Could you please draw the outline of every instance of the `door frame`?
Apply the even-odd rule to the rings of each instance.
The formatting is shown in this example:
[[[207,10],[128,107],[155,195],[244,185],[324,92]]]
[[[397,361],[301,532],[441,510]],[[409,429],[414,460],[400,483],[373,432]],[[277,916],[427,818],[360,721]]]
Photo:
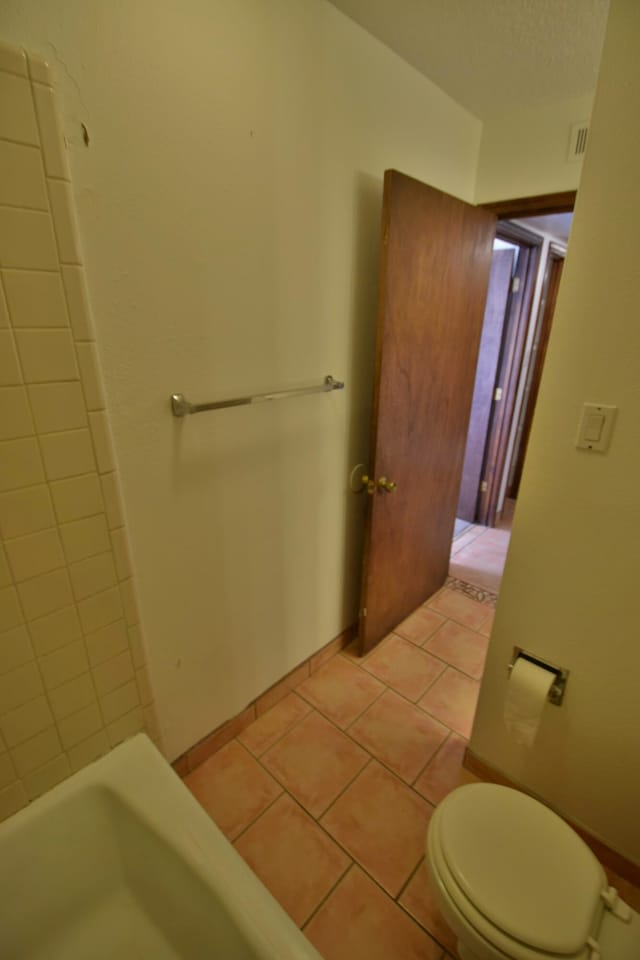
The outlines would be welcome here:
[[[527,373],[527,388],[521,414],[522,430],[510,468],[511,476],[506,495],[509,499],[516,499],[518,492],[535,408],[551,330],[559,285],[564,264],[565,256],[551,245],[549,250],[542,290],[543,309],[537,324],[535,355]]]
[[[492,212],[501,220],[560,213],[573,212],[577,195],[577,190],[540,195],[483,203],[478,205]]]
[[[521,374],[526,336],[530,321],[533,296],[539,269],[543,239],[520,226],[499,221],[495,237],[516,244],[519,248],[515,276],[520,282],[520,288],[511,292],[508,299],[496,384],[502,391],[501,399],[494,399],[486,440],[484,464],[482,473],[483,485],[479,491],[476,523],[492,528],[496,522],[499,496],[505,469],[518,386]]]
[[[493,458],[495,465],[485,491],[479,495],[477,522],[490,527],[497,521],[497,505],[504,472],[507,467],[506,460],[513,419],[516,412],[516,400],[521,377],[527,372],[523,369],[524,351],[527,331],[533,319],[529,314],[534,290],[531,286],[529,304],[516,346],[512,368],[508,375],[509,383],[503,394],[504,403],[498,417],[492,418],[486,443],[486,460]],[[541,195],[537,195],[490,202],[478,205],[496,214],[499,221],[552,214],[573,212],[577,195],[576,190]],[[513,225],[514,230],[526,230]],[[496,229],[503,230],[504,223]],[[535,275],[532,282],[535,286]],[[525,299],[524,295],[522,301],[524,306]]]

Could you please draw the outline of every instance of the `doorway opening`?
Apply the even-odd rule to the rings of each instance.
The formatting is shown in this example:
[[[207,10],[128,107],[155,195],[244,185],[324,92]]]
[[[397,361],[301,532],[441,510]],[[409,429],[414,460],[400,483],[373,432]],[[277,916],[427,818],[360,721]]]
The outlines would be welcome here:
[[[449,570],[450,576],[495,595],[499,590],[530,431],[551,327],[557,292],[569,238],[572,212],[529,216],[498,221],[475,382]]]

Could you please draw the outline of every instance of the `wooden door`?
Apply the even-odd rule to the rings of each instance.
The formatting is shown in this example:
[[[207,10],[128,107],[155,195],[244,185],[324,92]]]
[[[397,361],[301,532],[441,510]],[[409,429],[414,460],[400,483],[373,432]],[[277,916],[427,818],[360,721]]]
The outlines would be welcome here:
[[[366,651],[439,588],[446,578],[459,488],[496,223],[495,215],[463,202],[395,171],[386,171],[384,182],[382,237],[370,467],[375,487],[370,499],[366,528],[360,625],[361,650]],[[385,478],[398,486],[389,493],[377,482]]]
[[[499,249],[493,253],[486,305],[484,315],[464,459],[459,499],[456,513],[459,518],[475,523],[491,410],[494,399],[506,309],[511,284],[515,251],[511,249]]]

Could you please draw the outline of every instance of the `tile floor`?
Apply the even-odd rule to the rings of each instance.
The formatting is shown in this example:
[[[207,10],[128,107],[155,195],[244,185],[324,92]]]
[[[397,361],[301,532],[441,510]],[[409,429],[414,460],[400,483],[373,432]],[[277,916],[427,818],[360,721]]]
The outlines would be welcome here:
[[[513,504],[508,504],[501,525],[494,529],[471,525],[452,542],[450,576],[480,588],[479,600],[449,585],[420,607],[366,657],[359,658],[354,645],[333,657],[185,778],[185,783],[268,889],[327,960],[436,960],[455,953],[455,939],[438,911],[430,885],[424,858],[426,828],[435,806],[457,785],[476,779],[461,766],[473,719],[494,613],[494,595],[498,592],[509,542]],[[636,909],[640,908],[640,892],[610,872],[610,880]]]
[[[424,860],[426,827],[436,805],[457,785],[477,779],[461,766],[471,727],[494,610],[491,602],[476,600],[448,586],[417,610],[364,659],[351,647],[334,656],[184,779],[185,783],[254,871],[326,960],[446,960],[456,952],[455,940],[436,907]],[[609,871],[610,881],[635,909],[640,909],[640,891]]]
[[[462,768],[462,758],[471,727],[493,614],[492,603],[475,601],[459,591],[445,588],[406,620],[364,659],[349,647],[332,658],[262,716],[185,778],[186,785],[326,960],[437,960],[456,945],[435,906],[424,863],[426,827],[435,805],[457,784],[475,779]]]
[[[470,525],[459,535],[452,542],[449,572],[451,576],[497,594],[500,586],[510,539],[511,525],[516,502],[507,500],[501,518],[495,529],[478,525]]]

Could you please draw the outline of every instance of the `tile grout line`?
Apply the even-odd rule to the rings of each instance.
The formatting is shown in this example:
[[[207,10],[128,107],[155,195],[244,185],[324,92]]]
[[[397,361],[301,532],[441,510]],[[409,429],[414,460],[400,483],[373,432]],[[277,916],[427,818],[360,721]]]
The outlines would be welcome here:
[[[372,701],[368,704],[348,723],[346,727],[342,727],[326,713],[324,712],[322,708],[308,700],[303,693],[299,694],[313,709],[330,722],[341,732],[346,734],[352,725],[372,706],[382,697],[388,688],[386,684],[378,678],[369,674],[365,674],[378,681],[384,688],[376,695]]]
[[[259,754],[254,753],[251,748],[244,744],[242,740],[239,739],[239,735],[237,735],[231,739],[236,739],[251,755],[256,760],[260,762],[261,758],[281,741],[285,736],[296,728],[309,714],[314,708],[310,706],[310,710],[306,711],[303,715],[299,717],[288,727],[271,743]],[[256,723],[263,717],[267,715],[272,710],[276,709],[287,698],[285,697],[280,701],[246,727],[245,730],[249,729],[249,727]],[[210,756],[213,756],[227,744],[224,744]],[[295,692],[297,688],[293,688],[287,696]],[[304,700],[302,701],[308,705],[308,701]],[[239,733],[244,733],[244,730]],[[193,769],[199,769],[197,767]]]
[[[322,905],[354,866],[359,868],[381,891],[392,903],[397,903],[396,898],[390,894],[359,860],[354,857],[324,826],[319,819],[316,818],[284,787],[282,793],[268,806],[270,807],[285,794],[289,797],[304,814],[323,832],[325,836],[343,852],[350,862],[339,878],[317,906],[309,917],[299,929],[303,930],[309,924]],[[410,870],[408,879],[402,886],[397,896],[400,896],[407,884],[424,860],[424,854],[422,854],[415,867]],[[398,905],[409,918],[434,939],[428,931],[398,903]],[[338,798],[338,796],[321,815],[325,815]],[[254,825],[262,814],[253,821]]]
[[[355,867],[359,868],[379,889],[387,899],[400,908],[402,912],[441,948],[445,949],[427,928],[414,917],[409,912],[399,900],[409,883],[415,875],[425,859],[424,853],[420,856],[415,866],[410,870],[406,880],[401,886],[396,896],[392,896],[357,858],[335,837],[328,831],[322,822],[307,810],[299,800],[277,781],[282,788],[279,794],[230,842],[236,848],[237,843],[283,796],[287,796],[306,817],[321,830],[325,837],[346,856],[348,863],[344,870],[320,900],[304,922],[299,927],[303,932],[346,876]],[[352,779],[319,816],[324,816],[353,783]],[[356,777],[366,769],[376,758],[370,757],[369,762],[357,773]],[[270,776],[270,771],[263,767]],[[253,759],[252,754],[245,749]]]
[[[422,929],[426,932],[433,941],[442,949],[445,955],[447,952],[447,947],[440,941],[435,933],[430,930],[417,918],[409,910],[399,899],[405,892],[411,882],[416,876],[423,864],[425,864],[427,859],[426,854],[423,854],[418,863],[407,879],[394,901],[400,909]]]
[[[7,743],[8,754],[17,777],[28,800],[32,800],[27,790],[25,778],[41,769],[60,756],[64,756],[70,769],[68,753],[62,741],[58,724],[40,660],[34,641],[27,612],[12,568],[10,565],[11,580],[22,619],[29,641],[33,659],[30,663],[34,663],[40,682],[41,690],[37,697],[19,705],[14,709],[20,709],[42,697],[46,704],[52,722],[29,737],[25,738],[10,748]],[[54,729],[58,752],[25,774],[20,774],[12,752],[18,747],[35,739],[49,729]],[[25,399],[34,433],[28,435],[28,439],[34,437],[44,476],[43,482],[46,486],[48,503],[51,508],[52,517],[56,517],[50,485],[39,435],[37,433],[32,401],[25,380],[24,364],[22,355],[18,347],[13,321],[12,312],[10,307],[8,311],[9,330],[24,391]],[[37,147],[43,173],[44,168],[40,138],[40,129],[38,123],[38,142]],[[65,562],[64,569],[70,596],[73,596],[68,568]],[[27,78],[30,98],[35,111],[35,105],[30,78]],[[56,523],[55,529],[58,541],[61,543]],[[3,282],[4,299],[9,307]],[[52,216],[48,207],[47,216]],[[5,716],[14,711],[7,711]],[[7,541],[4,535],[3,543]],[[47,205],[49,200],[47,192]]]
[[[235,844],[278,802],[287,791],[282,786],[279,782],[274,780],[274,782],[280,787],[280,791],[274,799],[268,803],[266,807],[262,810],[248,823],[242,829],[239,834],[232,839],[227,838],[228,842],[232,844],[235,848]]]
[[[431,655],[436,659],[440,660],[444,667],[440,674],[432,680],[420,695],[416,701],[412,701],[404,694],[375,675],[370,673],[365,667],[361,668],[384,684],[390,691],[396,694],[409,704],[419,709],[429,717],[465,739],[469,739],[465,735],[460,733],[430,712],[424,707],[419,702],[426,694],[444,674],[447,668],[452,669],[467,678],[478,684],[478,680],[447,661],[441,659],[432,653]],[[360,666],[356,662],[355,666]]]
[[[375,756],[362,744],[357,741],[349,732],[350,727],[342,730],[334,721],[315,706],[311,705],[311,710],[301,717],[290,727],[259,756],[254,755],[247,747],[243,748],[259,763],[261,767],[283,787],[283,789],[287,790],[276,775],[262,761],[268,752],[280,742],[307,717],[313,712],[317,713],[325,719],[340,733],[347,737],[350,741],[367,754],[369,761],[355,774],[330,803],[326,809],[320,815],[324,816],[333,805],[343,794],[354,781],[366,768],[371,760],[373,760],[378,763],[401,783],[412,791],[421,800],[432,806],[431,802],[414,788],[414,785],[422,774],[433,760],[444,744],[449,739],[451,732],[459,736],[464,740],[468,739],[415,703],[402,696],[401,694],[397,694],[407,703],[419,709],[428,717],[438,723],[448,731],[447,735],[439,746],[422,768],[415,779],[410,783],[393,770],[381,759]],[[369,706],[365,708],[362,712],[356,719],[358,719],[378,700],[382,697],[387,690],[394,693],[398,693],[382,681],[378,681],[383,684],[384,689]],[[214,756],[219,751],[216,751],[210,756]],[[294,688],[291,692],[295,692],[298,688]],[[305,699],[304,703],[309,703]],[[244,746],[241,741],[237,741]],[[221,746],[219,750],[224,749]],[[311,817],[312,814],[307,811]]]
[[[299,928],[304,934],[306,929],[339,885],[351,871],[354,867],[358,866],[355,860],[350,857],[350,862],[338,879],[332,886],[330,889],[320,900],[309,916]]]
[[[451,739],[452,735],[461,736],[447,727],[448,734],[432,755],[424,766],[420,771],[410,785],[413,787],[426,771],[427,769],[436,759],[445,746]],[[423,794],[419,794],[435,807],[437,805],[423,795]],[[468,743],[468,739],[460,737],[467,743]]]

